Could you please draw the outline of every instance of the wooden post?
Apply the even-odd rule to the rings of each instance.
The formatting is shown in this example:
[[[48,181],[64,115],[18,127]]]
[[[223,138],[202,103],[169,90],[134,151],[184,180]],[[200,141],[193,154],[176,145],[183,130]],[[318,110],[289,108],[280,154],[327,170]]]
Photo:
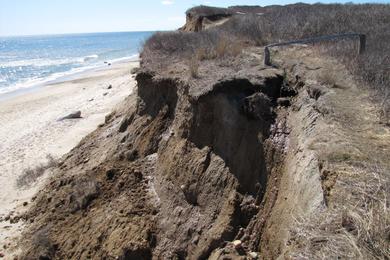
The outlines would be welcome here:
[[[359,45],[359,54],[361,54],[365,52],[366,44],[366,35],[362,34],[360,34],[359,37],[360,44]]]
[[[271,65],[270,58],[270,52],[268,47],[265,47],[264,52],[264,63],[266,66],[270,66]]]

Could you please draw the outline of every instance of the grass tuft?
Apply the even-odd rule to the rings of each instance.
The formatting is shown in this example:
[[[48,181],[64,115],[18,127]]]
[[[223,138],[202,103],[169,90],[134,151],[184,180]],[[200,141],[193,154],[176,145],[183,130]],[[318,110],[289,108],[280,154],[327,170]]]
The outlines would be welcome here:
[[[46,156],[47,161],[45,162],[47,163],[42,163],[37,166],[33,168],[29,168],[25,169],[23,173],[17,178],[16,183],[16,184],[18,188],[28,187],[30,186],[37,181],[37,179],[43,175],[47,169],[57,166],[58,163],[50,154]]]

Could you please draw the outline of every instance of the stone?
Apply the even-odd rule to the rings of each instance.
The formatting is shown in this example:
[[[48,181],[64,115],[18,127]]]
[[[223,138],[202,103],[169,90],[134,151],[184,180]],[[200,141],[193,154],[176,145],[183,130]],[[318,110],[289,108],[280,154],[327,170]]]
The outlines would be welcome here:
[[[23,206],[27,206],[28,204],[28,202],[23,202]]]
[[[238,250],[236,249],[241,249],[242,247],[242,241],[240,240],[234,240],[232,243],[235,249]]]
[[[258,259],[258,254],[255,252],[250,252],[249,255],[250,258],[253,259]]]
[[[111,84],[106,88],[108,89],[112,89],[112,85]]]
[[[283,98],[278,98],[277,100],[277,104],[280,106],[287,107],[291,105],[291,102],[289,98],[281,97]]]
[[[61,121],[67,119],[77,119],[81,118],[81,111],[76,111],[74,112],[73,112],[59,119],[58,121]]]

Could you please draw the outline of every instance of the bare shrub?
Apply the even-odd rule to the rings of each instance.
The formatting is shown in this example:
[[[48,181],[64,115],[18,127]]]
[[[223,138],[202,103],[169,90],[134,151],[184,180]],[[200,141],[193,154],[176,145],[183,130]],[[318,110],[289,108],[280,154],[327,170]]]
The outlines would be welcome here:
[[[199,61],[197,57],[193,57],[189,60],[188,64],[190,75],[193,78],[198,78],[199,76]]]
[[[217,57],[214,49],[210,48],[198,48],[196,52],[196,56],[199,61],[215,59]]]
[[[56,159],[54,159],[50,154],[46,156],[47,161],[45,162],[47,163],[42,163],[33,168],[31,168],[25,169],[23,173],[17,178],[16,183],[17,187],[19,188],[31,186],[36,180],[44,174],[47,169],[55,167],[58,163]]]
[[[232,15],[231,19],[222,25],[209,30],[196,33],[175,32],[165,33],[158,33],[150,38],[146,43],[143,52],[143,56],[155,61],[164,62],[160,58],[162,54],[185,59],[185,53],[192,53],[201,48],[211,50],[217,46],[220,34],[228,39],[246,41],[256,45],[264,45],[275,42],[292,40],[324,35],[354,32],[366,34],[367,38],[367,45],[365,54],[357,57],[356,43],[349,41],[343,41],[339,44],[326,44],[324,49],[330,55],[336,57],[347,66],[357,79],[363,81],[376,90],[381,102],[390,84],[390,75],[389,71],[390,63],[390,26],[390,5],[386,4],[303,4],[291,4],[293,5],[260,7],[238,6],[230,8],[215,8],[202,6],[189,9],[187,13],[195,16]],[[388,117],[390,108],[390,98],[386,98],[382,106],[384,108],[383,117]],[[226,49],[219,45],[218,49],[222,50]],[[236,14],[236,12],[244,12],[247,14]],[[202,57],[214,57],[207,54]]]
[[[332,71],[327,70],[323,70],[319,75],[318,80],[319,78],[320,83],[333,87],[337,86],[337,81],[335,73],[330,72]]]
[[[216,44],[215,49],[217,57],[224,57],[228,54],[229,44],[226,38],[222,38],[217,42],[217,46]]]
[[[245,15],[237,15],[233,17],[228,21],[221,26],[220,30],[224,32],[234,36],[251,42],[256,45],[263,45],[267,42],[267,38],[270,42],[271,32],[271,31],[268,32],[270,35],[266,35],[268,25],[266,21],[260,16],[255,14],[249,14]]]

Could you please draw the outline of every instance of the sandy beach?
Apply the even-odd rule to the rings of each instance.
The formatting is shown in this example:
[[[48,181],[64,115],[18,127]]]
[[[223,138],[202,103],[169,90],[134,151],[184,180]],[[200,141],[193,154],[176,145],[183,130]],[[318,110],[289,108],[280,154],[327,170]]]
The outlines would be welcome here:
[[[0,194],[0,246],[7,245],[16,231],[21,229],[22,223],[11,224],[3,219],[10,214],[17,214],[28,207],[23,206],[23,202],[30,202],[32,197],[44,182],[44,177],[30,187],[17,187],[16,180],[26,169],[33,168],[42,163],[46,163],[48,157],[59,158],[78,144],[80,140],[95,129],[100,123],[104,122],[105,115],[111,112],[117,104],[132,92],[136,82],[130,72],[132,68],[138,66],[138,62],[121,62],[102,68],[82,73],[71,79],[41,87],[32,91],[12,97],[0,101],[0,181],[1,185]],[[58,121],[58,119],[77,110],[81,111],[82,118]]]

